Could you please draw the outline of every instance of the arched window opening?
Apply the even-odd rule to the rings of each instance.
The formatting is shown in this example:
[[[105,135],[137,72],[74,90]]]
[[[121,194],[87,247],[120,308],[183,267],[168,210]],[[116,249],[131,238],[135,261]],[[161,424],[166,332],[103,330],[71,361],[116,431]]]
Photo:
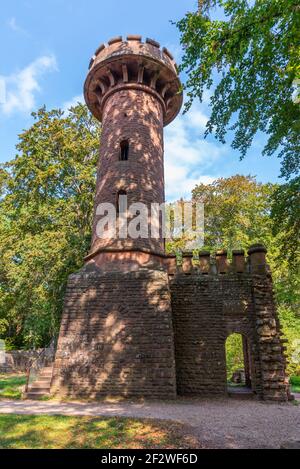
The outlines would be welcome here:
[[[230,394],[236,394],[248,391],[251,391],[251,364],[249,343],[246,337],[237,333],[233,333],[227,337],[225,346],[226,354],[226,367],[227,385],[227,389]]]
[[[128,160],[129,152],[129,141],[127,140],[122,140],[120,144],[120,160],[122,161],[126,161]]]

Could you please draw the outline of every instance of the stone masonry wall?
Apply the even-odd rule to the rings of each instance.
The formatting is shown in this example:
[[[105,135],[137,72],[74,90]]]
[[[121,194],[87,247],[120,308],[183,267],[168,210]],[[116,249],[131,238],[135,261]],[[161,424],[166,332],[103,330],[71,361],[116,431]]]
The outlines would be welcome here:
[[[270,275],[263,276],[259,275],[252,275],[253,298],[256,324],[255,325],[257,336],[259,358],[261,366],[261,390],[261,397],[264,399],[282,401],[289,397],[289,389],[285,372],[286,367],[285,346],[284,347],[285,339],[281,338],[282,334],[273,297],[272,279]]]
[[[232,333],[239,333],[246,337],[252,348],[251,353],[252,367],[257,371],[252,374],[256,376],[259,372],[259,366],[256,343],[254,336],[254,328],[253,307],[251,289],[251,278],[248,274],[200,275],[196,273],[191,275],[181,274],[175,276],[171,283],[173,319],[174,326],[177,387],[178,393],[184,395],[221,395],[226,393],[226,373],[225,342],[227,337]],[[251,386],[256,389],[255,379]]]
[[[120,272],[100,274],[97,269],[85,268],[70,277],[66,294],[65,304],[57,350],[51,391],[55,394],[76,397],[99,397],[104,395],[133,396],[141,396],[155,398],[174,398],[176,394],[174,350],[174,344],[171,313],[170,294],[167,274],[159,271]]]
[[[149,93],[139,90],[132,89],[120,91],[109,97],[105,105],[103,115],[99,164],[97,178],[97,187],[95,199],[95,210],[91,251],[95,251],[100,248],[112,249],[121,248],[127,249],[140,248],[148,249],[162,254],[164,250],[164,241],[162,237],[154,238],[146,236],[135,239],[128,237],[124,239],[114,237],[98,238],[96,231],[97,224],[101,217],[96,215],[96,209],[100,203],[110,203],[117,207],[118,192],[122,190],[126,192],[128,207],[134,203],[143,203],[148,208],[150,217],[151,209],[151,202],[160,204],[164,202],[163,134],[163,111],[160,101]],[[120,142],[128,140],[129,148],[128,160],[120,162]],[[150,236],[151,232],[150,220],[149,219],[148,230]]]
[[[260,273],[250,271],[256,267],[248,264],[244,272],[234,272],[227,267],[227,272],[212,272],[211,268],[203,274],[197,269],[178,269],[176,274],[170,278],[174,332],[177,390],[179,395],[226,395],[226,367],[225,344],[227,337],[233,333],[242,333],[249,357],[246,367],[250,374],[252,390],[262,399],[285,401],[290,396],[285,376],[285,364],[284,347],[272,291],[272,282],[270,273],[260,265]]]

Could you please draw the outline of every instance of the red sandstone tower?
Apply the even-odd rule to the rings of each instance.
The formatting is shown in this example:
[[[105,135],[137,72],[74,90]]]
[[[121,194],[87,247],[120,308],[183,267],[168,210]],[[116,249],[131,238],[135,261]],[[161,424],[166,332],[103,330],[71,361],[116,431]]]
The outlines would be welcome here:
[[[201,396],[206,395],[226,396],[227,390],[225,343],[229,333],[239,333],[243,336],[245,370],[252,394],[264,399],[284,401],[290,397],[285,375],[285,349],[273,295],[271,275],[266,263],[266,249],[260,245],[251,246],[246,259],[244,251],[233,251],[231,264],[224,250],[211,257],[210,252],[200,252],[196,265],[191,254],[184,254],[182,265],[177,267],[175,257],[165,255],[163,235],[152,236],[149,217],[146,222],[150,236],[133,238],[116,236],[98,237],[98,224],[102,221],[99,205],[107,202],[117,208],[121,197],[126,194],[128,205],[143,202],[149,211],[151,203],[164,203],[163,129],[179,112],[182,102],[176,66],[170,53],[153,40],[142,42],[140,36],[128,36],[126,42],[119,37],[98,48],[91,62],[85,86],[85,99],[91,111],[102,123],[102,130],[91,249],[83,268],[69,277],[68,281],[57,349],[50,383],[51,393],[74,397],[95,398],[108,395],[139,396],[150,398],[175,398],[176,394]]]
[[[163,398],[174,398],[176,394],[175,361],[170,288],[168,278],[168,261],[173,259],[164,254],[164,241],[160,227],[157,236],[152,236],[150,219],[152,202],[160,205],[164,202],[163,127],[173,120],[182,106],[182,96],[175,62],[170,52],[151,39],[142,42],[140,36],[128,36],[124,42],[120,36],[110,40],[107,45],[100,45],[92,59],[84,88],[85,99],[91,111],[102,123],[102,129],[91,248],[84,268],[69,278],[61,327],[54,367],[51,391],[62,395],[95,397],[103,395],[145,396]],[[99,214],[99,204],[112,204],[118,213],[121,195],[126,195],[128,207],[136,203],[143,203],[148,210],[147,225],[148,236],[134,238],[117,236],[99,237],[97,227],[102,218]]]
[[[85,100],[93,115],[102,122],[102,129],[99,164],[95,202],[95,211],[91,251],[87,259],[105,270],[119,269],[122,264],[125,269],[162,263],[161,255],[164,254],[164,243],[160,225],[159,236],[152,236],[150,220],[152,203],[162,204],[165,200],[164,188],[163,143],[163,126],[171,122],[179,111],[182,104],[182,96],[175,62],[170,52],[151,39],[146,39],[145,44],[141,40],[141,36],[131,35],[124,42],[120,36],[110,40],[107,46],[100,45],[90,63],[90,69],[84,86]],[[96,227],[102,217],[97,214],[97,207],[102,203],[111,203],[119,210],[119,195],[126,195],[128,207],[135,203],[144,203],[148,210],[148,235],[134,239],[128,236],[123,240],[119,237],[99,238]]]

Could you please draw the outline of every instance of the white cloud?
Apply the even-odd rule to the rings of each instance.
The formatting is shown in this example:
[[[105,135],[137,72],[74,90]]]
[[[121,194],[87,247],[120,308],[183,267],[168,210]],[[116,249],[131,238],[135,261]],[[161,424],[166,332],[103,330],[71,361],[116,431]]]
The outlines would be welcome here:
[[[181,166],[171,163],[168,160],[165,164],[166,184],[166,197],[168,201],[176,200],[181,198],[181,197],[189,199],[191,196],[191,192],[197,184],[202,183],[208,184],[212,182],[216,178],[212,176],[208,175],[197,175],[197,171],[195,172],[190,172],[189,166]]]
[[[0,105],[0,109],[4,114],[8,115],[14,112],[28,112],[34,109],[36,105],[35,98],[35,94],[41,91],[41,88],[38,79],[47,72],[57,71],[57,65],[55,55],[46,55],[38,58],[26,67],[23,69],[7,77],[1,77],[4,79],[6,91],[6,97],[5,102]]]
[[[7,22],[7,24],[12,31],[26,35],[28,35],[28,32],[26,30],[19,26],[17,22],[15,17],[11,17]]]
[[[192,189],[199,183],[208,184],[220,176],[216,171],[216,164],[220,157],[224,155],[226,151],[222,145],[204,138],[204,133],[206,129],[206,124],[209,118],[207,114],[212,93],[210,90],[205,89],[202,98],[202,103],[195,102],[187,113],[178,115],[170,125],[165,128],[165,166],[166,200],[171,201],[181,198],[190,198]],[[172,44],[170,43],[165,45],[173,55],[177,63],[181,62],[184,52],[182,48],[179,44]]]
[[[224,154],[226,150],[219,144],[204,139],[203,136],[208,118],[204,111],[205,105],[194,104],[188,113],[179,115],[165,130],[165,164],[166,196],[167,200],[171,201],[182,197],[190,199],[191,191],[195,186],[201,182],[206,184],[210,183],[219,176],[215,170],[215,166],[218,161]]]
[[[206,124],[208,120],[208,116],[202,111],[200,110],[200,106],[196,106],[191,109],[191,111],[186,113],[186,121],[190,127],[194,129],[199,131],[204,132],[206,128]]]
[[[62,110],[67,114],[70,108],[75,106],[79,103],[84,103],[84,98],[83,94],[81,94],[76,96],[75,96],[68,101],[64,102],[62,105]]]

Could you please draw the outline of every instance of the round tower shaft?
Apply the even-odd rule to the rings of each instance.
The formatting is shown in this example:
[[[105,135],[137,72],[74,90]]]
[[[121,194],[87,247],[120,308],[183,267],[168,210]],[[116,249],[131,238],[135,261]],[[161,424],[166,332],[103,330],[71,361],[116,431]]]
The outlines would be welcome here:
[[[140,266],[147,261],[147,255],[163,256],[164,252],[164,240],[161,225],[154,237],[151,224],[152,204],[163,204],[165,200],[164,185],[163,142],[163,127],[175,118],[183,104],[176,64],[168,49],[163,48],[154,40],[148,39],[143,43],[140,36],[131,36],[123,41],[121,36],[110,40],[107,45],[100,45],[91,61],[89,71],[84,88],[84,94],[87,105],[96,118],[102,122],[102,129],[96,191],[91,250],[86,260],[92,260],[99,265],[117,259],[139,259]],[[133,237],[121,228],[123,213],[122,201],[126,201],[127,209],[132,208],[128,214],[128,223],[138,215],[148,222],[138,237]],[[99,236],[99,227],[103,218],[107,213],[100,209],[101,204],[113,204],[117,216],[116,231],[110,236],[110,231],[103,236]],[[142,214],[138,206],[132,205],[142,203],[146,209]]]

